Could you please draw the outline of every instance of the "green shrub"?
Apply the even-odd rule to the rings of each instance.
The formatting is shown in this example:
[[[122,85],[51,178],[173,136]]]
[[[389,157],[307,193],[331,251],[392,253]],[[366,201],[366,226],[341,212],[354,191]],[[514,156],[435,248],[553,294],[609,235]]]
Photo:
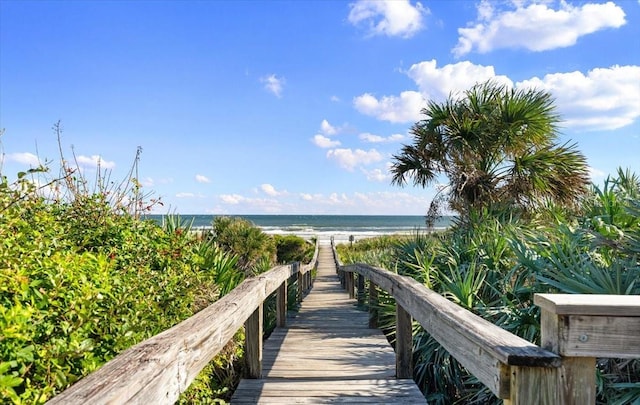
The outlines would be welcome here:
[[[292,235],[274,235],[273,237],[276,247],[277,263],[285,264],[295,262],[307,263],[311,261],[315,250],[315,245],[298,236]]]
[[[533,294],[542,292],[628,294],[640,295],[640,177],[619,169],[617,178],[609,178],[602,189],[593,186],[592,194],[585,198],[580,216],[551,204],[529,217],[517,219],[506,213],[470,213],[467,222],[454,227],[450,232],[434,235],[417,235],[390,243],[384,237],[352,245],[338,245],[338,251],[343,263],[363,262],[379,266],[411,277],[469,310],[509,331],[534,343],[540,343],[540,311],[533,303]],[[414,329],[414,377],[430,403],[440,404],[463,403],[501,403],[453,358],[421,326]],[[631,399],[640,398],[640,360],[598,359],[596,372],[598,384],[598,403],[634,403]],[[395,318],[393,300],[380,294],[381,328],[393,336]]]
[[[222,249],[231,253],[238,257],[238,266],[248,275],[259,274],[258,268],[261,262],[267,261],[270,265],[276,262],[276,250],[272,239],[252,223],[244,218],[219,216],[214,219],[212,229],[213,235],[213,239]]]
[[[19,174],[12,183],[0,171],[0,331],[0,403],[43,403],[79,379],[95,370],[125,349],[174,325],[215,301],[242,281],[244,273],[237,268],[237,258],[221,249],[211,240],[196,239],[186,224],[162,225],[141,219],[144,205],[138,189],[125,182],[122,189],[93,188],[63,160],[62,179],[30,177],[44,174],[45,169],[40,168]],[[212,379],[222,375],[216,362],[233,361],[232,357],[223,355],[213,363]],[[234,353],[242,349],[233,341],[229,350]],[[134,201],[133,205],[123,205],[123,201]],[[211,401],[217,395],[210,392]]]

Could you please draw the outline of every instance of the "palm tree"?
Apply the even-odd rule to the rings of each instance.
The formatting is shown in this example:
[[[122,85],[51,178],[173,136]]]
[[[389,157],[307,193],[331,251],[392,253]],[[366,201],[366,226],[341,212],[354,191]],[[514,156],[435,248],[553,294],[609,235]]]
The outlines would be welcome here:
[[[576,149],[575,144],[557,144],[559,118],[550,93],[532,89],[517,90],[491,81],[476,85],[458,97],[451,96],[441,104],[431,100],[422,112],[427,118],[414,124],[411,130],[414,143],[404,146],[399,154],[394,155],[391,171],[393,184],[405,186],[412,177],[414,185],[425,187],[435,183],[441,175],[447,176],[449,182],[445,199],[451,209],[459,213],[464,218],[471,210],[500,207],[528,212],[548,200],[570,206],[586,191],[589,179],[585,157]]]

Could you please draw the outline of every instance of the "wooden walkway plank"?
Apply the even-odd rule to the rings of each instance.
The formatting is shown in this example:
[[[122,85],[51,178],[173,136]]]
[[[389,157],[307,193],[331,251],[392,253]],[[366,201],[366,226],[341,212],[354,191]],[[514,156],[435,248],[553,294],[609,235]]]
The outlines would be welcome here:
[[[395,353],[380,330],[368,328],[369,314],[357,308],[355,299],[350,299],[339,283],[330,245],[320,244],[318,272],[313,288],[295,315],[287,320],[288,324],[285,328],[276,328],[264,345],[262,379],[242,379],[233,396],[231,404],[320,404],[333,403],[422,404],[427,403],[412,379],[395,379]]]

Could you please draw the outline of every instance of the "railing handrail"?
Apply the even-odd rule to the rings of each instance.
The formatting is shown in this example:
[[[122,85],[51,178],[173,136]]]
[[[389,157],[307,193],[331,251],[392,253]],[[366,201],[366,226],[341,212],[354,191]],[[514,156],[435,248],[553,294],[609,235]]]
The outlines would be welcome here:
[[[342,271],[358,273],[368,278],[381,288],[391,295],[430,333],[433,327],[431,323],[433,314],[424,314],[436,310],[439,323],[467,336],[489,353],[497,360],[506,365],[556,367],[560,365],[559,356],[509,332],[454,303],[410,277],[399,275],[382,268],[379,268],[362,263],[357,263],[340,267]]]
[[[499,398],[510,398],[510,381],[509,370],[511,366],[542,367],[558,368],[561,364],[561,357],[509,332],[454,303],[410,277],[402,276],[387,270],[361,263],[344,265],[340,262],[334,245],[332,245],[335,261],[339,271],[359,274],[392,296],[396,302],[455,358]]]
[[[461,307],[409,277],[399,275],[383,269],[360,263],[340,267],[340,270],[359,274],[369,279],[377,286],[388,293],[433,337],[453,356],[495,394],[500,398],[509,398],[509,374],[508,370],[510,366],[544,367],[559,367],[562,359],[556,354],[543,349],[536,345],[507,331]]]
[[[219,353],[245,323],[262,305],[264,300],[284,285],[286,294],[286,280],[295,275],[309,275],[316,264],[318,255],[318,242],[312,261],[305,265],[293,264],[277,266],[262,274],[245,280],[230,292],[206,308],[174,326],[124,351],[92,373],[81,379],[70,387],[50,400],[46,404],[128,404],[173,403],[214,356]]]
[[[350,296],[354,296],[354,274],[358,274],[358,302],[364,302],[365,277],[369,279],[370,325],[376,324],[378,288],[385,290],[396,300],[396,358],[397,375],[411,376],[411,317],[415,320],[452,355],[495,394],[511,404],[595,404],[595,379],[596,357],[617,358],[640,358],[640,296],[545,294],[534,294],[534,303],[541,308],[541,348],[502,329],[452,302],[413,279],[365,264],[342,265],[332,240],[334,259]]]

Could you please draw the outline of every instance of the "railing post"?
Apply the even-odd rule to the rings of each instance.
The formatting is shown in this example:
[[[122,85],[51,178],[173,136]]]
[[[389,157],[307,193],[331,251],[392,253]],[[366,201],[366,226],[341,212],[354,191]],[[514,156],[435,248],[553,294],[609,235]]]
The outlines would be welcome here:
[[[357,280],[357,300],[359,305],[363,305],[365,300],[365,279],[363,275],[359,274],[358,273]]]
[[[245,323],[245,355],[247,368],[248,378],[257,379],[262,378],[262,347],[263,325],[263,306],[262,302]]]
[[[291,265],[293,266],[293,271],[297,273],[297,303],[298,303],[302,302],[304,287],[303,275],[301,274],[300,269],[300,264],[299,262],[295,262]]]
[[[558,369],[555,383],[558,397],[555,403],[562,404],[595,404],[596,390],[596,357],[611,358],[640,358],[640,297],[627,295],[535,294],[533,302],[541,308],[541,346],[562,356],[562,366]]]
[[[287,305],[287,280],[285,280],[280,286],[277,290],[276,297],[276,325],[279,327],[283,327],[286,325]]]
[[[396,303],[396,344],[395,348],[396,352],[396,378],[401,379],[409,379],[413,378],[412,349],[412,320],[411,316],[400,304]]]
[[[351,299],[355,298],[354,287],[354,273],[352,272],[345,272],[346,281],[345,282],[346,287],[348,291],[349,297]]]
[[[369,282],[369,322],[368,326],[373,329],[378,328],[378,318],[379,314],[378,301],[378,290],[376,285],[371,279]]]

